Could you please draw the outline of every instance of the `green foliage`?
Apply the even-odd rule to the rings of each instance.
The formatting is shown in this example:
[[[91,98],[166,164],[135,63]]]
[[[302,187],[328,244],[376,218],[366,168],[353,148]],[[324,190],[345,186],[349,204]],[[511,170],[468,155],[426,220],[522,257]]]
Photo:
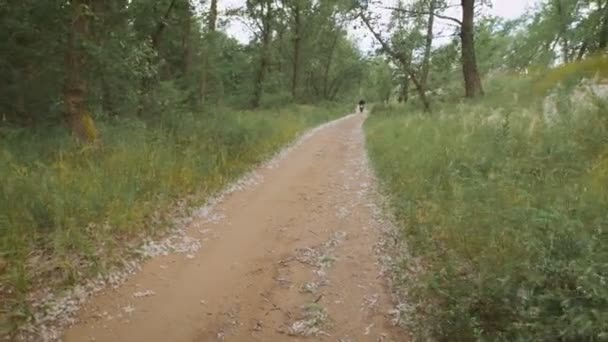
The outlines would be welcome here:
[[[130,243],[137,243],[142,233],[153,234],[167,227],[159,224],[158,219],[168,216],[177,200],[189,200],[190,205],[199,204],[211,195],[270,155],[305,129],[338,116],[345,109],[329,104],[324,108],[305,106],[293,106],[281,109],[249,112],[226,110],[207,115],[175,111],[150,122],[137,119],[102,120],[98,125],[105,142],[98,148],[77,146],[62,130],[38,131],[34,134],[20,130],[4,130],[0,150],[0,177],[4,180],[0,186],[0,259],[8,262],[8,269],[1,274],[2,302],[1,313],[18,314],[27,290],[42,284],[56,288],[76,282],[117,262]]]
[[[517,22],[508,22],[495,17],[488,17],[480,20],[476,26],[475,40],[479,71],[484,75],[486,75],[491,72],[508,69],[510,61],[504,57],[509,54],[514,39],[512,32],[517,26]]]
[[[583,78],[590,79],[594,79],[598,78],[603,79],[608,77],[608,56],[604,55],[599,55],[582,60],[557,67],[537,73],[541,74],[535,84],[535,90],[537,94],[544,95],[549,91],[560,85],[566,88],[570,88],[580,82]]]
[[[226,14],[249,24],[254,31],[264,27],[266,40],[262,45],[260,32],[253,32],[253,40],[244,44],[223,33],[225,16],[216,21],[217,9],[207,8],[208,3],[183,0],[25,1],[0,1],[0,75],[4,81],[0,85],[0,241],[0,326],[8,314],[13,322],[28,314],[24,305],[28,291],[47,285],[55,288],[72,283],[106,268],[130,244],[137,244],[144,235],[155,233],[159,218],[167,217],[177,199],[206,198],[306,128],[336,116],[336,104],[324,103],[323,108],[292,104],[353,98],[367,67],[355,44],[347,38],[344,18],[347,10],[346,1],[248,1],[248,5],[266,3],[271,10],[236,10]],[[295,30],[291,7],[297,3],[301,9],[301,59],[293,58]],[[62,127],[66,126],[93,139],[100,142],[93,146],[76,146]],[[259,89],[262,111],[238,112],[251,106],[251,95]],[[294,99],[290,90],[295,68],[301,71],[295,89],[300,96]],[[261,64],[261,51],[271,57]]]
[[[109,0],[83,3],[88,30],[82,33],[82,65],[70,75],[85,81],[84,95],[87,107],[99,117],[117,116],[128,117],[137,115],[151,119],[165,111],[160,107],[185,106],[188,110],[198,112],[223,104],[245,109],[254,90],[254,80],[260,67],[258,58],[261,45],[258,39],[242,44],[221,31],[221,25],[211,32],[207,25],[209,18],[201,6],[185,0],[142,1]],[[70,50],[69,40],[73,13],[64,1],[0,2],[0,13],[4,28],[0,32],[0,75],[5,81],[0,86],[0,126],[43,126],[63,124],[64,104],[64,82],[67,78],[66,52]],[[263,86],[262,103],[287,104],[295,100],[285,96],[286,89],[290,89],[294,64],[298,64],[300,72],[298,90],[302,95],[298,102],[309,102],[354,96],[365,65],[355,45],[347,39],[344,21],[338,20],[339,14],[347,10],[341,1],[317,3],[302,0],[301,59],[295,62],[293,54],[294,26],[282,10],[272,11],[269,53],[272,57],[265,69],[267,76]],[[240,20],[258,22],[259,10],[248,13],[237,12]]]
[[[442,341],[557,341],[598,341],[608,338],[608,255],[607,251],[608,159],[606,140],[608,125],[604,107],[586,114],[584,119],[566,121],[550,127],[540,124],[539,114],[501,93],[476,103],[451,104],[435,116],[408,114],[398,107],[376,107],[366,126],[369,150],[377,172],[391,201],[400,229],[400,238],[411,256],[396,263],[396,278],[407,290],[406,302],[412,306],[404,314],[412,320],[410,330],[423,341],[430,337]],[[507,88],[521,87],[521,82]],[[511,82],[506,78],[496,83]]]
[[[547,67],[558,61],[562,63],[570,63],[578,59],[584,58],[605,50],[608,28],[608,5],[605,1],[597,0],[548,0],[539,3],[535,10],[525,16],[521,21],[519,30],[515,31],[515,37],[508,60],[512,67],[522,69],[537,66]]]
[[[356,44],[348,38],[346,27],[349,23],[340,17],[346,13],[345,2],[340,0],[336,1],[313,2],[308,0],[290,0],[284,2],[287,6],[289,16],[277,23],[277,38],[273,43],[273,55],[272,59],[278,67],[270,70],[271,75],[266,88],[266,92],[285,92],[292,87],[294,68],[294,63],[298,63],[299,76],[296,91],[296,102],[332,101],[344,98],[355,98],[359,89],[359,83],[365,77],[366,63]],[[299,7],[299,62],[295,60],[295,41],[296,31],[294,15],[296,3]]]
[[[62,22],[66,15],[57,1],[49,1],[41,2],[29,0],[25,1],[13,2],[9,5],[6,1],[0,2],[0,19],[2,26],[0,33],[0,74],[4,80],[0,85],[0,118],[2,122],[9,121],[21,124],[30,124],[38,121],[56,120],[60,113],[56,105],[57,97],[48,96],[48,92],[58,93],[61,87],[62,71],[62,65],[63,41],[56,38],[66,33]]]
[[[387,103],[393,94],[394,82],[391,69],[387,61],[381,58],[377,58],[371,61],[370,60],[369,74],[363,87],[365,96],[368,102],[376,102]]]
[[[441,15],[458,2],[421,0],[397,4],[402,11],[393,12],[387,30],[377,28],[374,38],[382,40],[392,62],[377,56],[366,59],[346,31],[355,16],[369,13],[370,27],[381,22],[368,1],[255,0],[228,14],[252,28],[252,40],[245,45],[227,36],[204,3],[181,0],[33,1],[0,1],[0,77],[0,178],[0,299],[13,320],[28,312],[23,305],[27,291],[47,280],[52,287],[72,283],[109,266],[117,254],[144,234],[154,233],[159,225],[148,224],[167,215],[177,199],[204,199],[311,125],[329,119],[337,111],[289,104],[348,99],[387,102],[377,106],[368,128],[370,147],[378,169],[393,196],[397,212],[415,254],[425,259],[425,271],[411,283],[412,297],[420,305],[417,314],[435,336],[444,339],[605,339],[605,254],[603,250],[608,159],[603,112],[591,113],[587,122],[568,120],[546,129],[532,109],[542,95],[559,84],[571,87],[583,77],[606,76],[608,69],[605,56],[598,55],[608,46],[608,2],[601,0],[546,0],[519,20],[505,21],[483,15],[475,18],[475,54],[488,94],[484,101],[453,105],[462,95],[461,47],[455,29],[451,42],[438,47],[425,37],[431,6]],[[64,131],[66,97],[83,103],[84,127],[99,127],[100,146],[77,146]],[[451,114],[417,115],[416,102],[398,106],[388,103],[398,84],[402,100],[415,90],[410,75],[418,75],[435,107],[449,109]],[[593,58],[551,69],[558,61],[569,62],[598,54]],[[254,112],[236,112],[253,105],[267,109]]]

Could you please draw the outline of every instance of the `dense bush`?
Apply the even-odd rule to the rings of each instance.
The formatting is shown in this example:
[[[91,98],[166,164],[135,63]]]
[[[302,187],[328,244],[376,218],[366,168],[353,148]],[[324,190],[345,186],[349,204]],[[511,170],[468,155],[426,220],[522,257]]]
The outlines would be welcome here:
[[[487,100],[476,103],[464,103],[432,116],[407,113],[397,107],[376,108],[366,127],[369,148],[375,167],[393,206],[400,229],[400,238],[406,243],[411,256],[398,264],[396,277],[407,291],[412,330],[421,340],[429,337],[447,341],[483,340],[546,340],[579,341],[608,339],[608,154],[608,118],[605,106],[598,106],[579,120],[564,120],[550,127],[543,124],[541,115],[532,109],[525,108],[510,96],[499,97],[490,95]]]

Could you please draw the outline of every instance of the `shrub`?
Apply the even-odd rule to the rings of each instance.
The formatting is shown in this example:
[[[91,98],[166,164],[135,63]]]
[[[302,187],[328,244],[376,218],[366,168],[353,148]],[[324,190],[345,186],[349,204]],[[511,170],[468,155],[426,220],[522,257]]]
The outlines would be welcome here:
[[[608,56],[602,54],[564,65],[538,73],[534,88],[536,94],[544,96],[551,90],[560,85],[569,88],[576,85],[583,79],[592,79],[597,77],[604,78],[608,77]]]
[[[450,111],[436,116],[406,115],[398,108],[377,108],[366,124],[368,147],[377,172],[392,203],[402,240],[406,241],[411,257],[396,265],[396,278],[402,280],[411,305],[408,313],[414,319],[410,329],[419,337],[450,341],[477,340],[559,340],[566,341],[603,340],[608,338],[608,213],[608,119],[602,107],[586,115],[585,120],[563,122],[551,127],[540,125],[530,128],[538,115],[523,107],[497,102],[497,96],[485,100],[451,107]],[[497,110],[501,117],[500,124],[490,124],[482,118]],[[419,259],[422,267],[413,273]]]
[[[153,234],[164,225],[150,224],[169,213],[177,199],[188,199],[192,205],[202,202],[229,182],[266,158],[305,129],[343,114],[344,109],[336,105],[324,107],[294,106],[278,110],[248,111],[226,111],[205,115],[185,112],[167,113],[155,120],[117,119],[97,123],[104,143],[98,147],[79,146],[62,130],[30,132],[5,130],[0,146],[0,267],[0,285],[1,311],[16,319],[27,313],[23,298],[28,291],[41,285],[59,288],[101,271],[124,255],[125,248],[143,234]]]

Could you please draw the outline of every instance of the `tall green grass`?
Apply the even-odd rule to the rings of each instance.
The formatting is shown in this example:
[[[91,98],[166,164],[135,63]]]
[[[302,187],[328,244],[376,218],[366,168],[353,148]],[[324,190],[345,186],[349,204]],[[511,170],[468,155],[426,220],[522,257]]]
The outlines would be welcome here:
[[[200,202],[273,153],[304,130],[345,113],[345,108],[335,105],[327,105],[322,108],[307,106],[291,106],[287,108],[237,112],[227,110],[214,114],[197,115],[191,113],[171,114],[153,121],[130,119],[98,122],[103,141],[100,147],[82,147],[76,145],[66,132],[59,130],[37,132],[12,130],[3,131],[0,142],[0,257],[2,263],[0,295],[2,317],[15,321],[28,314],[24,299],[28,291],[41,285],[59,288],[101,271],[111,265],[127,246],[143,234],[153,234],[164,225],[152,224],[166,216],[177,199],[188,199],[192,205]]]
[[[366,125],[369,152],[395,213],[401,241],[411,255],[396,265],[396,279],[407,295],[410,328],[419,339],[432,338],[445,341],[497,340],[512,341],[596,341],[608,339],[608,112],[605,106],[599,106],[579,120],[563,120],[554,126],[543,125],[537,106],[519,103],[510,92],[494,97],[491,90],[487,100],[450,105],[432,116],[409,112],[397,107],[376,107]],[[492,114],[500,120],[487,120]]]

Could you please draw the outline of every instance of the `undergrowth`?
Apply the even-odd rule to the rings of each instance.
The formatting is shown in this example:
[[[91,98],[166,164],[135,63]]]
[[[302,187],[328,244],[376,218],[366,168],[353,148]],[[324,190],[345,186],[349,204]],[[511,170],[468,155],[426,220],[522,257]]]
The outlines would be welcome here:
[[[143,235],[160,233],[168,226],[161,223],[177,201],[187,199],[189,205],[200,204],[231,181],[271,155],[305,129],[337,117],[345,112],[345,108],[327,104],[322,108],[307,106],[291,106],[287,108],[237,112],[225,110],[214,114],[173,113],[155,120],[124,119],[97,122],[104,142],[96,147],[76,145],[66,132],[40,130],[35,134],[10,128],[0,132],[0,256],[0,318],[13,326],[29,315],[26,298],[29,291],[41,286],[59,289],[101,272],[111,266],[130,244]]]
[[[368,148],[378,175],[392,204],[400,230],[399,234],[412,257],[398,263],[397,277],[408,294],[410,329],[421,341],[430,338],[443,341],[531,341],[596,341],[608,339],[608,196],[608,110],[600,103],[577,120],[564,119],[553,125],[543,125],[537,106],[517,100],[513,93],[495,97],[489,88],[487,99],[448,106],[431,115],[408,111],[396,106],[376,107],[366,125]],[[519,87],[521,93],[527,92],[531,88]],[[488,120],[492,115],[499,120]]]

